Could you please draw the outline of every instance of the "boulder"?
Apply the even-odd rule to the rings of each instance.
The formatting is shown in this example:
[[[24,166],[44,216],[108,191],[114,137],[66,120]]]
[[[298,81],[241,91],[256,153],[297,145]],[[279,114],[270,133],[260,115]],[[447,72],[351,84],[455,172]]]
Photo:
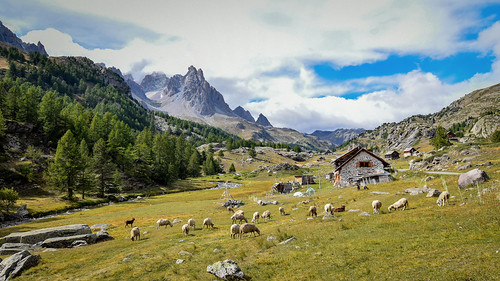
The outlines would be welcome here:
[[[207,266],[207,272],[212,274],[219,278],[224,279],[222,280],[240,279],[244,279],[245,277],[244,273],[242,271],[236,262],[228,259],[223,261],[219,261],[211,265]]]
[[[31,267],[35,266],[39,263],[40,257],[39,255],[32,255],[26,250],[15,254],[2,261],[0,264],[0,281],[8,280],[17,276],[23,271]]]
[[[45,248],[66,248],[71,246],[73,242],[78,240],[82,240],[88,243],[88,244],[92,244],[95,243],[96,239],[96,234],[81,234],[83,235],[78,235],[65,237],[61,237],[51,238],[44,240],[41,246]]]
[[[95,241],[96,243],[104,241],[112,240],[115,239],[111,236],[110,236],[108,232],[104,230],[102,230],[96,233],[96,237]]]
[[[20,243],[4,243],[0,248],[0,255],[10,255],[21,252],[25,250],[29,250],[33,248],[32,247],[30,244]]]
[[[404,191],[406,193],[408,193],[413,196],[416,195],[430,191],[430,188],[424,187],[412,187],[414,188],[409,188]]]
[[[48,228],[35,230],[24,232],[18,232],[12,233],[2,239],[7,243],[19,243],[34,244],[38,242],[44,241],[51,238],[59,237],[63,237],[87,234],[93,234],[89,226],[85,224],[76,224],[74,225],[68,225],[57,227]]]
[[[23,205],[17,208],[17,210],[16,215],[20,217],[21,218],[23,218],[29,216],[29,211],[27,209],[27,204],[23,204]]]
[[[430,189],[426,197],[429,198],[434,197],[438,197],[441,193],[441,191],[434,189]]]
[[[463,170],[470,169],[472,167],[471,164],[465,164],[467,165],[459,166],[458,165],[458,170]]]
[[[458,187],[463,188],[471,184],[481,183],[487,181],[489,178],[487,174],[483,171],[479,169],[474,169],[466,173],[460,175],[458,182]]]

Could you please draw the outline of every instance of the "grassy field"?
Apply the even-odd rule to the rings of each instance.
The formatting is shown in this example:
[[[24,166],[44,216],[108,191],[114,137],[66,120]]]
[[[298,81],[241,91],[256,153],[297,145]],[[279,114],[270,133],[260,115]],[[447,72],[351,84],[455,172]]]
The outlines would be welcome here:
[[[452,196],[449,206],[437,207],[435,198],[426,198],[424,194],[413,196],[403,193],[404,189],[423,185],[423,181],[428,175],[422,172],[398,173],[394,182],[369,186],[370,190],[360,191],[351,188],[335,189],[330,184],[312,185],[318,192],[309,198],[296,198],[289,195],[267,195],[276,178],[290,179],[294,172],[263,173],[249,177],[245,173],[240,181],[244,186],[230,190],[233,197],[246,202],[242,208],[249,219],[254,212],[272,211],[271,221],[262,221],[257,225],[261,231],[261,236],[231,239],[229,232],[231,222],[229,213],[219,205],[222,190],[189,191],[146,198],[145,200],[116,204],[12,227],[0,229],[0,237],[15,232],[69,224],[85,223],[90,226],[99,223],[111,224],[109,231],[114,240],[78,248],[37,253],[43,257],[39,265],[28,270],[15,280],[173,280],[215,280],[214,276],[205,272],[207,266],[219,260],[233,259],[252,280],[500,280],[500,218],[499,189],[479,194],[477,187],[459,191],[457,184],[458,176],[435,175],[427,186],[443,190],[447,187]],[[495,159],[486,171],[491,177],[490,181],[481,185],[479,189],[498,187],[500,177],[499,146],[484,146],[483,151],[475,161],[479,163],[487,159]],[[235,180],[231,174],[181,182],[177,185],[180,190],[194,186],[209,187],[214,180]],[[360,210],[351,212],[337,213],[334,220],[323,220],[323,205],[330,202],[335,206],[346,205],[346,210]],[[130,228],[124,228],[124,221],[133,217],[136,219],[135,225],[141,228],[141,240],[132,242],[129,237]],[[409,210],[388,212],[386,207],[405,196],[409,201]],[[157,230],[155,222],[160,218],[183,220],[171,228]],[[371,203],[375,198],[383,202],[381,215],[359,216],[362,212],[372,213]],[[197,221],[197,229],[186,236],[182,234],[181,227],[190,217]],[[215,224],[215,229],[201,230],[201,221],[209,216]],[[306,213],[310,205],[317,205],[319,216],[309,220]],[[257,199],[279,201],[279,205],[258,206]],[[374,190],[390,192],[386,195],[371,195]],[[288,214],[280,217],[278,209],[282,205]],[[295,241],[282,245],[278,243],[294,236]],[[179,255],[179,251],[187,251],[192,255]],[[307,204],[300,204],[305,199],[313,200]],[[184,263],[176,264],[176,259],[184,259]],[[320,165],[317,170],[326,169]]]

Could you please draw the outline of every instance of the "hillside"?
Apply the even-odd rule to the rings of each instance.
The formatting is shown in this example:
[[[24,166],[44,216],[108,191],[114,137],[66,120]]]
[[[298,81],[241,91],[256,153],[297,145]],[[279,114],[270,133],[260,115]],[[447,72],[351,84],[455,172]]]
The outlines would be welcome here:
[[[310,134],[322,140],[328,141],[334,145],[337,146],[341,145],[346,142],[356,137],[365,131],[364,129],[359,128],[357,129],[338,129],[334,131],[325,131],[317,130]]]
[[[425,115],[415,115],[407,118],[399,122],[385,123],[373,130],[364,132],[357,138],[352,140],[351,143],[358,143],[370,147],[376,147],[380,150],[403,150],[416,144],[423,139],[427,139],[433,136],[437,126],[442,126],[447,130],[454,132],[460,137],[465,137],[463,140],[478,138],[487,138],[496,130],[500,130],[500,83],[490,87],[474,91],[455,101],[440,111],[433,114]]]

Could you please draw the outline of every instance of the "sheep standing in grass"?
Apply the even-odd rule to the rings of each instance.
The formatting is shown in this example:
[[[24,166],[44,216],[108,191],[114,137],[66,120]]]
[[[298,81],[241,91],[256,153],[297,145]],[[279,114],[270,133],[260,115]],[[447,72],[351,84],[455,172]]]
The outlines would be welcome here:
[[[193,230],[195,230],[195,220],[193,219],[189,219],[187,222],[189,226],[189,227],[193,227]]]
[[[258,205],[263,206],[264,205],[262,200],[258,200],[257,203]]]
[[[286,213],[284,207],[279,207],[279,211],[280,215],[286,215]]]
[[[131,238],[132,241],[136,240],[140,240],[140,229],[137,227],[133,227],[131,230],[130,234]]]
[[[227,209],[229,213],[234,213],[235,212],[233,208],[230,206],[228,206]]]
[[[372,203],[373,211],[374,215],[375,213],[380,214],[380,209],[382,205],[381,201],[377,200],[374,200]]]
[[[169,224],[172,228],[173,226],[173,224],[167,219],[159,219],[157,222],[157,231],[160,227],[161,226],[165,226],[166,229]]]
[[[329,203],[324,206],[325,214],[326,215],[328,215],[329,214],[333,216],[334,214],[334,208],[332,204]]]
[[[405,198],[401,198],[396,202],[388,207],[388,209],[389,213],[392,209],[396,210],[402,208],[402,210],[404,210],[409,207],[408,200]]]
[[[234,213],[236,214],[240,214],[244,216],[244,211],[243,210],[239,210]]]
[[[448,203],[449,204],[450,193],[448,191],[444,191],[442,192],[441,192],[436,202],[438,206],[444,206]]]
[[[189,224],[184,224],[182,227],[182,232],[186,235],[190,234],[189,233],[189,229],[190,230]]]
[[[234,238],[235,238],[240,235],[240,225],[238,224],[233,224],[230,228],[230,232],[232,240]]]
[[[317,218],[317,213],[316,206],[310,206],[309,209],[308,216],[310,215],[311,217],[316,216]]]
[[[267,210],[263,212],[261,216],[261,218],[269,220],[271,219],[271,212],[268,210]]]
[[[253,233],[255,237],[256,236],[255,233],[256,232],[260,235],[260,231],[254,224],[248,223],[246,223],[240,226],[240,231],[239,236],[240,234],[240,239],[242,239],[243,235],[247,233]]]
[[[206,218],[205,220],[204,218],[202,229],[206,226],[207,228],[207,230],[210,226],[213,230],[214,226],[214,225],[210,218]]]
[[[247,224],[248,220],[244,217],[245,216],[241,213],[236,212],[232,217],[231,215],[232,223],[235,224],[237,220],[241,223],[244,220]]]
[[[126,224],[125,226],[126,228],[129,224],[133,229],[133,224],[135,220],[135,218],[130,219],[132,220],[126,220]]]
[[[258,223],[258,221],[260,217],[260,216],[259,212],[256,212],[253,214],[252,223]]]

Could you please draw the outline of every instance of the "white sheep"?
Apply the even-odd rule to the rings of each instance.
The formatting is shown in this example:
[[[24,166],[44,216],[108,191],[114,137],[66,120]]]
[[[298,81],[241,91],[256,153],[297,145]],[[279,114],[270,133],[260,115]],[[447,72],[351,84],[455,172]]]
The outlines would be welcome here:
[[[377,200],[375,200],[372,202],[373,212],[374,213],[380,214],[380,209],[382,205],[381,201]]]
[[[193,227],[193,230],[197,229],[195,227],[195,220],[191,218],[191,220],[190,218],[187,222],[189,226],[189,227]]]
[[[284,207],[279,207],[279,211],[280,215],[286,215],[286,213]]]
[[[253,214],[252,223],[258,223],[258,221],[260,217],[260,216],[259,212],[256,212]]]
[[[263,201],[262,200],[258,200],[257,203],[258,205],[263,206]]]
[[[263,212],[261,216],[262,219],[265,219],[270,220],[271,218],[271,212],[268,210],[267,210]]]
[[[310,206],[309,209],[308,215],[312,216],[310,217],[317,216],[317,211],[316,206]]]
[[[326,215],[328,215],[329,214],[333,216],[334,214],[334,208],[332,204],[329,203],[324,206],[325,214]]]
[[[444,191],[442,192],[441,192],[436,202],[438,206],[445,206],[447,202],[449,204],[450,193],[448,191]]]
[[[240,239],[242,239],[242,236],[246,233],[253,233],[255,237],[256,236],[255,233],[256,232],[260,235],[260,231],[254,224],[248,223],[246,223],[240,226]]]
[[[243,210],[239,210],[234,213],[236,214],[240,214],[244,216],[244,211]]]
[[[240,225],[238,224],[233,224],[230,228],[231,239],[232,238],[236,238],[236,236],[240,235]]]
[[[244,220],[245,222],[249,222],[248,221],[242,213],[240,213],[236,212],[232,217],[231,215],[232,223],[235,224],[238,219],[240,223]]]
[[[207,229],[210,227],[213,229],[214,227],[214,225],[210,218],[205,218],[203,222],[202,230],[206,225]]]
[[[402,208],[402,210],[404,210],[409,207],[408,200],[405,198],[401,198],[396,202],[388,207],[388,209],[389,213],[392,209],[396,210]]]
[[[190,230],[189,224],[184,224],[182,227],[182,232],[186,235],[190,234],[189,233],[189,229]]]
[[[137,227],[133,227],[131,230],[130,234],[131,238],[132,241],[136,240],[140,240],[140,229]]]
[[[159,219],[157,222],[157,230],[158,230],[160,226],[165,226],[166,229],[169,224],[172,228],[173,226],[173,224],[167,219]]]

